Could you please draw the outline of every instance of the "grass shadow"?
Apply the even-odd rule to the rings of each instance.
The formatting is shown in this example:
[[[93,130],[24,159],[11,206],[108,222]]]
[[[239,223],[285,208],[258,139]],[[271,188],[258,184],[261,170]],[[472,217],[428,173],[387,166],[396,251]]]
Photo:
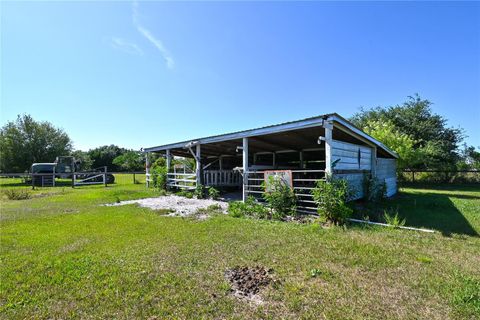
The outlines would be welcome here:
[[[399,215],[406,219],[408,225],[418,227],[423,227],[438,230],[445,236],[451,236],[453,233],[474,236],[479,236],[478,232],[458,209],[454,204],[448,195],[433,193],[421,193],[409,195],[406,199],[402,199],[401,203],[402,207],[399,211]],[[462,197],[462,199],[472,199]]]
[[[466,213],[469,219],[472,212],[462,212],[458,209],[464,207],[475,207],[480,199],[477,195],[463,193],[471,191],[478,191],[478,186],[472,189],[468,187],[451,186],[443,187],[435,186],[437,187],[431,187],[426,190],[417,187],[401,192],[394,197],[377,204],[365,203],[360,201],[356,203],[356,213],[353,217],[361,219],[367,217],[372,221],[379,222],[385,222],[384,217],[384,212],[388,211],[393,214],[398,211],[400,218],[406,220],[406,226],[421,228],[433,229],[440,232],[445,236],[451,236],[455,234],[465,235],[478,237],[480,228],[478,225],[473,226],[465,215]],[[469,220],[476,221],[474,218]]]

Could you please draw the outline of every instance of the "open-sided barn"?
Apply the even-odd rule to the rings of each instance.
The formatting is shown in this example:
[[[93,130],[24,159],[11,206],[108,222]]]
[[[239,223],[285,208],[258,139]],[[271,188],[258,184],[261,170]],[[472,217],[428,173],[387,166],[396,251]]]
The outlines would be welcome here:
[[[147,153],[160,153],[167,158],[168,177],[167,186],[174,188],[193,188],[197,185],[220,187],[236,187],[241,188],[244,200],[248,195],[259,196],[264,192],[262,184],[267,174],[284,173],[291,179],[291,183],[299,200],[298,209],[306,211],[316,209],[310,192],[317,180],[324,179],[326,174],[349,181],[349,185],[355,190],[357,199],[363,196],[363,182],[367,174],[385,182],[388,197],[397,192],[396,173],[396,164],[397,154],[377,140],[363,132],[338,114],[334,113],[259,128],[184,141],[143,149]],[[196,172],[178,171],[170,165],[172,156],[188,157],[196,159]],[[147,155],[147,176],[150,167]]]

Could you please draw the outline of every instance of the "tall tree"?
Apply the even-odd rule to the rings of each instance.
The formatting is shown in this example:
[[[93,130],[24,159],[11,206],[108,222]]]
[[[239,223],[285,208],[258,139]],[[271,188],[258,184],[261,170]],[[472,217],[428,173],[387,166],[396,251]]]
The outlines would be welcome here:
[[[93,161],[92,160],[87,152],[80,150],[76,150],[71,153],[71,154],[78,162],[79,160],[79,167],[78,169],[82,171],[87,171],[91,169]]]
[[[413,148],[423,153],[422,161],[415,164],[415,168],[430,169],[450,169],[454,168],[459,158],[459,144],[464,140],[464,133],[462,129],[449,127],[445,118],[437,114],[432,111],[432,102],[415,95],[402,104],[388,107],[378,107],[365,110],[364,108],[350,119],[354,124],[362,129],[366,128],[370,123],[390,121],[395,127],[397,131],[409,135],[415,142]]]
[[[11,121],[5,124],[0,130],[0,170],[3,172],[22,172],[29,169],[32,163],[39,162],[53,162],[57,156],[66,155],[70,154],[72,147],[72,142],[68,135],[62,129],[55,127],[50,123],[45,121],[36,121],[29,115],[18,115],[16,121]]]
[[[117,157],[113,160],[113,164],[118,166],[122,169],[128,171],[143,171],[145,164],[145,162],[143,154],[139,152],[131,150],[130,150]]]
[[[115,145],[106,145],[89,150],[88,153],[89,156],[92,161],[92,168],[97,168],[107,166],[108,170],[113,172],[122,170],[120,166],[112,162],[117,157],[127,152],[127,149],[122,148]]]
[[[365,132],[383,143],[398,154],[399,158],[397,164],[397,170],[401,171],[407,168],[415,167],[421,161],[422,157],[421,150],[414,148],[416,141],[407,134],[398,131],[398,129],[389,121],[382,122],[378,121],[371,121],[364,129]]]
[[[469,146],[465,143],[461,152],[461,161],[458,162],[458,168],[461,170],[480,170],[480,151],[477,151],[475,147],[473,146]]]

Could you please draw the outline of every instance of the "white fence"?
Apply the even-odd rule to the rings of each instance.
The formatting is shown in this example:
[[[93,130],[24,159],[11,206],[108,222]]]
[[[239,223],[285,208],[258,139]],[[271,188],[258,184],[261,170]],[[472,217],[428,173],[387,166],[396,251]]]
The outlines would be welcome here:
[[[182,189],[193,190],[196,188],[196,174],[194,173],[167,173],[167,187],[173,187]]]
[[[297,207],[297,211],[308,213],[316,212],[317,208],[311,192],[315,187],[316,181],[325,180],[325,170],[291,170],[292,176],[293,189],[296,196],[298,204]],[[249,171],[245,173],[247,181],[245,190],[247,195],[251,195],[263,202],[262,196],[264,192],[264,187],[263,183],[265,180],[264,176],[266,171],[261,171]]]
[[[240,186],[242,183],[242,177],[240,172],[231,170],[205,170],[203,174],[204,179],[203,181],[206,186],[220,187],[231,186]]]
[[[220,187],[241,187],[243,179],[240,172],[231,170],[205,170],[203,173],[203,183],[205,186]],[[167,187],[172,188],[177,188],[191,190],[195,190],[197,183],[196,178],[196,174],[191,172],[174,172],[172,173],[167,173]],[[147,187],[154,182],[154,174],[149,172],[146,176]]]

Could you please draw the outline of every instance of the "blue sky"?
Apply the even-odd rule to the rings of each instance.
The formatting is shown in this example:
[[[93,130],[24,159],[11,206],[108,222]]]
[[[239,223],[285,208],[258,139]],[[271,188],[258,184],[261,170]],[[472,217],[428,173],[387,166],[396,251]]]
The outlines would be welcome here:
[[[466,128],[469,143],[480,147],[480,3],[387,2],[247,3],[85,2],[1,2],[1,125],[22,113],[29,113],[36,119],[47,120],[67,131],[79,150],[106,144],[113,144],[136,149],[180,140],[250,128],[332,112],[349,117],[361,107],[398,104],[415,93],[434,102],[434,111],[449,119],[449,125]]]

